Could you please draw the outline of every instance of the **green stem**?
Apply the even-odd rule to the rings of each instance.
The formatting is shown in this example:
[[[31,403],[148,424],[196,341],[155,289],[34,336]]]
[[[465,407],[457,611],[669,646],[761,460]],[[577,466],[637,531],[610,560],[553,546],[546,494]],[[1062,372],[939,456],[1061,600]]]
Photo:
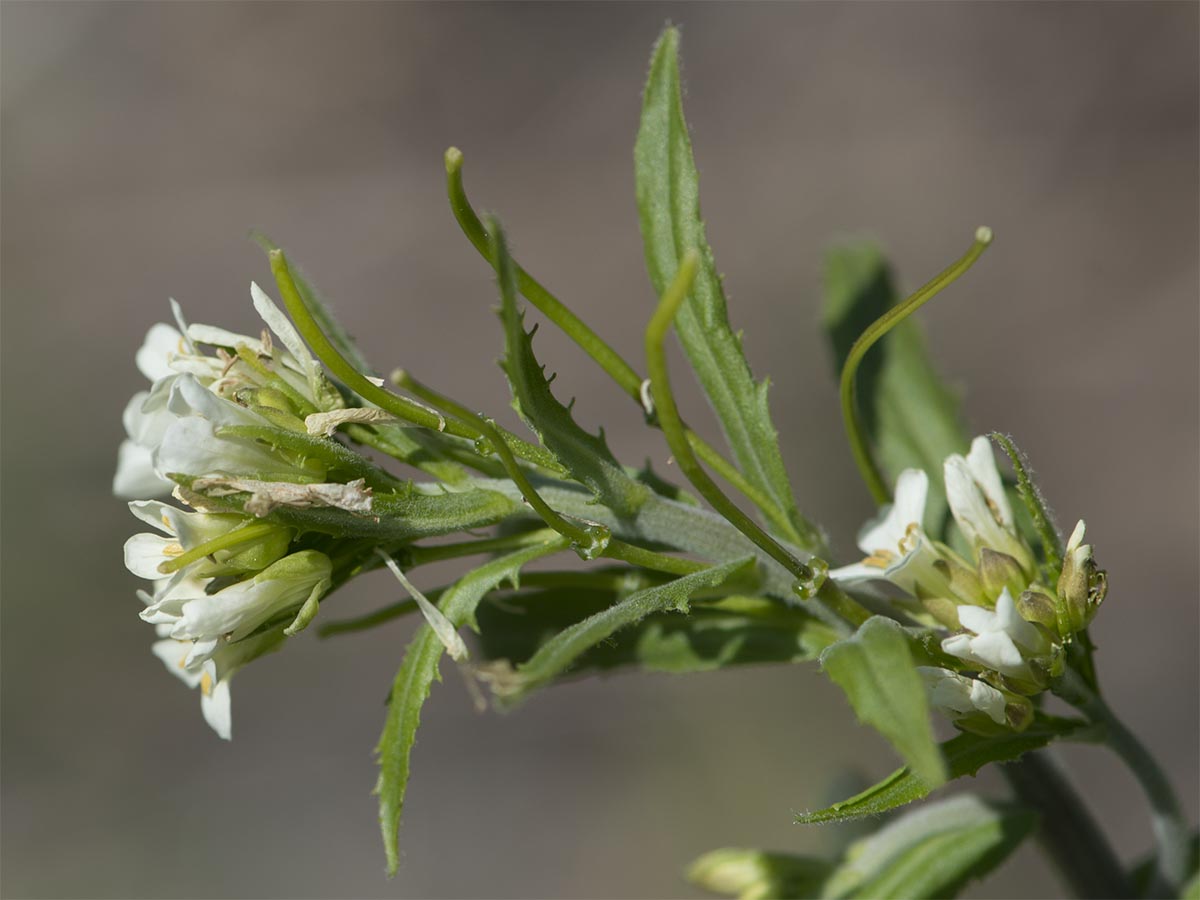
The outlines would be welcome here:
[[[743,534],[805,584],[813,582],[814,571],[782,547],[732,502],[707,474],[695,456],[684,432],[671,389],[664,345],[665,337],[681,304],[686,298],[699,265],[699,254],[694,250],[689,250],[682,259],[676,276],[664,294],[645,331],[645,344],[651,391],[660,426],[682,472],[713,508],[731,522]]]
[[[1000,770],[1020,800],[1040,813],[1038,841],[1076,897],[1092,900],[1113,900],[1132,896],[1133,892],[1126,875],[1113,849],[1052,756],[1045,751],[1028,753],[1016,762],[1001,765]]]
[[[530,274],[514,261],[516,285],[521,294],[582,349],[647,413],[647,420],[653,425],[659,425],[653,412],[644,408],[642,390],[646,380],[605,341]],[[697,455],[733,487],[753,502],[786,539],[800,545],[813,544],[805,549],[824,550],[819,541],[805,541],[796,524],[762,491],[757,488],[710,444],[684,425],[687,440]],[[463,154],[452,146],[445,153],[448,195],[452,211],[463,233],[484,259],[495,268],[497,259],[491,250],[488,231],[466,197],[462,176]],[[809,524],[808,531],[815,535],[820,532]]]
[[[473,423],[477,414],[464,405],[435,390],[417,379],[404,369],[398,369],[393,371],[389,377],[393,383],[411,393],[437,409],[443,410],[469,424]],[[503,437],[515,454],[527,460],[535,460],[540,467],[559,475],[566,475],[566,470],[550,452],[544,448],[533,444],[498,426],[493,426]],[[475,435],[476,439],[484,436],[482,431]]]
[[[693,560],[652,551],[615,539],[610,539],[601,556],[622,561],[650,570],[676,575],[687,575],[710,568],[709,564]]]
[[[1105,743],[1127,766],[1138,782],[1150,806],[1152,829],[1158,850],[1148,896],[1157,897],[1178,897],[1189,876],[1191,829],[1165,773],[1141,741],[1122,723],[1099,695],[1088,685],[1083,677],[1070,668],[1055,686],[1054,691],[1087,715],[1091,721],[1105,726]]]
[[[984,226],[977,230],[974,243],[964,256],[902,302],[891,309],[869,326],[851,347],[841,373],[840,394],[843,419],[853,455],[862,477],[877,504],[881,505],[890,501],[891,494],[883,476],[871,454],[857,410],[855,376],[860,363],[871,347],[894,327],[966,272],[982,254],[992,240],[992,231]]]
[[[285,304],[299,332],[323,364],[348,387],[365,399],[398,417],[423,427],[475,440],[480,436],[479,431],[460,421],[448,422],[441,416],[419,404],[379,387],[354,368],[327,338],[307,307],[296,285],[282,250],[274,249],[268,252],[271,268]],[[547,460],[544,451],[531,461],[541,466]]]

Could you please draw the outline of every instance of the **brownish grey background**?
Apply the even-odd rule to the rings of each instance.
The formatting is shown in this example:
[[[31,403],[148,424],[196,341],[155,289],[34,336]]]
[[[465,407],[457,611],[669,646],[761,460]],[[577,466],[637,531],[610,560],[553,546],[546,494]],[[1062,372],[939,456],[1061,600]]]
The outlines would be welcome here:
[[[442,198],[441,152],[451,143],[464,149],[472,197],[503,216],[519,258],[632,359],[653,300],[644,278],[631,183],[631,150],[648,50],[667,18],[683,24],[688,100],[712,239],[755,370],[773,376],[773,405],[802,507],[827,525],[845,556],[870,505],[847,456],[817,319],[823,249],[841,235],[872,233],[888,246],[909,287],[959,255],[981,222],[999,236],[979,268],[924,315],[940,365],[968,390],[965,409],[974,428],[1012,431],[1033,459],[1065,526],[1083,515],[1114,586],[1096,629],[1107,692],[1165,763],[1194,817],[1197,805],[1197,8],[1195,4],[669,5],[3,4],[3,894],[14,897],[690,896],[678,873],[700,851],[729,844],[824,852],[840,835],[789,825],[791,812],[830,800],[849,771],[878,776],[894,764],[882,741],[856,725],[832,689],[808,666],[686,678],[626,677],[551,690],[511,716],[475,715],[456,675],[435,690],[416,749],[400,876],[384,880],[371,791],[384,696],[411,624],[323,643],[308,635],[238,677],[235,741],[220,743],[201,721],[196,697],[161,670],[120,558],[135,522],[108,493],[125,399],[142,384],[131,355],[173,295],[195,320],[253,330],[247,284],[270,277],[246,230],[259,225],[287,246],[329,294],[380,368],[401,364],[482,408],[505,411],[489,273],[459,235]],[[544,329],[539,345],[586,423],[604,422],[619,452],[664,462],[667,451],[599,372]],[[1066,754],[1128,859],[1145,850],[1145,811],[1129,779],[1101,749]],[[1052,896],[1062,890],[1031,850],[975,894]],[[365,610],[395,598],[395,586],[375,577],[347,588],[325,612]]]

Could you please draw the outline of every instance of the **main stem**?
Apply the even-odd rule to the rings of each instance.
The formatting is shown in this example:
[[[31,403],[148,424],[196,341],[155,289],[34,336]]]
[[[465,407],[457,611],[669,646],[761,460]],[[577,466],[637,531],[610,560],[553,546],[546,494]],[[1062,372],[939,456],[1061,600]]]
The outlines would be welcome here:
[[[1157,848],[1152,879],[1147,890],[1147,897],[1178,897],[1191,874],[1189,870],[1191,838],[1191,829],[1165,773],[1144,745],[1117,717],[1104,701],[1078,673],[1069,668],[1054,690],[1061,696],[1086,714],[1090,720],[1105,727],[1105,743],[1123,761],[1137,780],[1150,806],[1152,828]]]
[[[1001,765],[1000,770],[1020,800],[1040,813],[1038,837],[1039,843],[1075,896],[1092,900],[1111,900],[1133,896],[1133,890],[1113,849],[1054,758],[1046,751],[1030,752],[1016,762]]]

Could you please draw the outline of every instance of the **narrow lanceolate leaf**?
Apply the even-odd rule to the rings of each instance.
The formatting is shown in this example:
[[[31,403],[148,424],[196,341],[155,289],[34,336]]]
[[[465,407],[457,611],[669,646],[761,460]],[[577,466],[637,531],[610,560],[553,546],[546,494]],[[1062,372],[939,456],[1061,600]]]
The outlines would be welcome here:
[[[893,479],[905,468],[924,469],[930,477],[925,526],[930,535],[942,536],[948,512],[943,486],[942,465],[948,454],[966,452],[968,441],[960,415],[958,398],[946,385],[932,365],[919,324],[911,318],[895,327],[865,356],[857,374],[857,392],[860,414],[878,465]],[[869,325],[899,301],[887,262],[877,247],[863,243],[836,248],[828,254],[826,266],[824,326],[833,349],[836,371],[840,371],[853,343]]]
[[[506,339],[506,354],[502,364],[512,390],[514,407],[528,425],[568,471],[571,477],[591,489],[598,500],[621,516],[632,516],[650,495],[650,488],[631,477],[613,456],[604,439],[603,432],[593,436],[574,422],[570,410],[554,397],[544,370],[535,357],[532,344],[532,332],[525,331],[522,314],[517,305],[513,263],[502,239],[498,243],[496,264],[502,303],[501,313]]]
[[[668,27],[656,46],[646,87],[641,121],[635,148],[636,189],[647,268],[655,294],[662,295],[676,275],[680,259],[691,248],[701,253],[701,264],[690,295],[681,308],[675,323],[682,345],[717,416],[738,463],[749,481],[768,496],[793,525],[789,533],[781,535],[808,551],[817,551],[822,544],[818,531],[799,514],[794,501],[767,403],[767,382],[755,383],[738,337],[729,325],[725,296],[700,214],[698,177],[683,111],[678,60],[679,32]]]
[[[423,624],[417,631],[408,647],[390,693],[385,726],[376,750],[381,768],[376,789],[380,799],[380,824],[386,852],[389,873],[394,874],[399,862],[397,842],[404,797],[410,770],[410,756],[419,723],[421,709],[435,681],[439,679],[438,665],[445,649],[442,642],[427,624]],[[456,628],[473,621],[476,606],[487,593],[506,580],[516,583],[521,567],[534,559],[552,554],[567,547],[564,539],[556,538],[542,545],[523,549],[496,559],[469,573],[443,594],[438,605],[442,613]]]
[[[686,612],[690,597],[698,591],[719,586],[735,573],[753,563],[752,556],[699,571],[661,585],[646,588],[564,630],[541,646],[528,661],[507,677],[498,677],[494,684],[497,697],[507,703],[513,703],[525,697],[532,691],[553,681],[581,657],[585,652],[623,629],[640,621],[651,614],[671,610]]]
[[[800,608],[765,598],[735,595],[712,601],[693,601],[689,615],[683,616],[671,612],[655,613],[586,651],[569,670],[572,676],[625,669],[678,673],[715,670],[740,665],[801,662],[816,659],[822,650],[840,637],[834,629]],[[621,601],[622,595],[614,591],[587,590],[574,587],[521,593],[480,607],[481,651],[488,660],[506,660],[515,665],[528,660],[561,631]]]
[[[1039,716],[1028,729],[1020,733],[987,737],[964,732],[940,745],[950,780],[976,774],[984,765],[996,762],[1013,762],[1028,752],[1043,748],[1057,738],[1070,735],[1083,727],[1082,721]],[[927,796],[933,788],[907,767],[903,767],[860,794],[821,810],[801,815],[796,818],[797,824],[814,824],[845,821],[879,815]]]
[[[822,668],[845,692],[860,721],[877,729],[928,785],[937,786],[945,781],[946,769],[933,734],[924,684],[915,667],[907,636],[898,623],[885,617],[875,616],[865,622],[854,635],[828,647],[820,657]]]
[[[841,866],[826,880],[821,898],[903,898],[909,900],[952,897],[968,882],[983,876],[1006,858],[1032,830],[1036,823],[1036,814],[1020,808],[989,803],[971,795],[962,795],[923,807],[887,825],[873,835],[851,845]]]

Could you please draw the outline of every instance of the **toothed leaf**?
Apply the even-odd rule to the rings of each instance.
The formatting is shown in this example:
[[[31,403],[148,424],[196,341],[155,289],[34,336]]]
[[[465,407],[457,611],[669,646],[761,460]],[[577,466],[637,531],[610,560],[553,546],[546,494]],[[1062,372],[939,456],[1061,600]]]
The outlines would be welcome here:
[[[501,234],[497,233],[495,260],[502,303],[501,314],[506,340],[506,355],[501,364],[512,390],[514,408],[574,479],[592,490],[598,501],[622,516],[632,516],[650,495],[650,488],[631,477],[610,452],[602,433],[593,436],[574,422],[570,409],[554,397],[543,367],[537,360],[532,347],[532,331],[525,331],[522,312],[517,307],[514,267]]]
[[[1026,753],[1046,746],[1059,737],[1064,737],[1080,730],[1083,723],[1077,720],[1040,716],[1022,733],[986,737],[964,732],[940,745],[949,780],[977,773],[985,765],[995,762],[1013,762]],[[795,821],[799,824],[813,824],[848,821],[870,816],[877,816],[927,796],[933,789],[908,767],[903,767],[860,794],[817,811],[798,816]]]

